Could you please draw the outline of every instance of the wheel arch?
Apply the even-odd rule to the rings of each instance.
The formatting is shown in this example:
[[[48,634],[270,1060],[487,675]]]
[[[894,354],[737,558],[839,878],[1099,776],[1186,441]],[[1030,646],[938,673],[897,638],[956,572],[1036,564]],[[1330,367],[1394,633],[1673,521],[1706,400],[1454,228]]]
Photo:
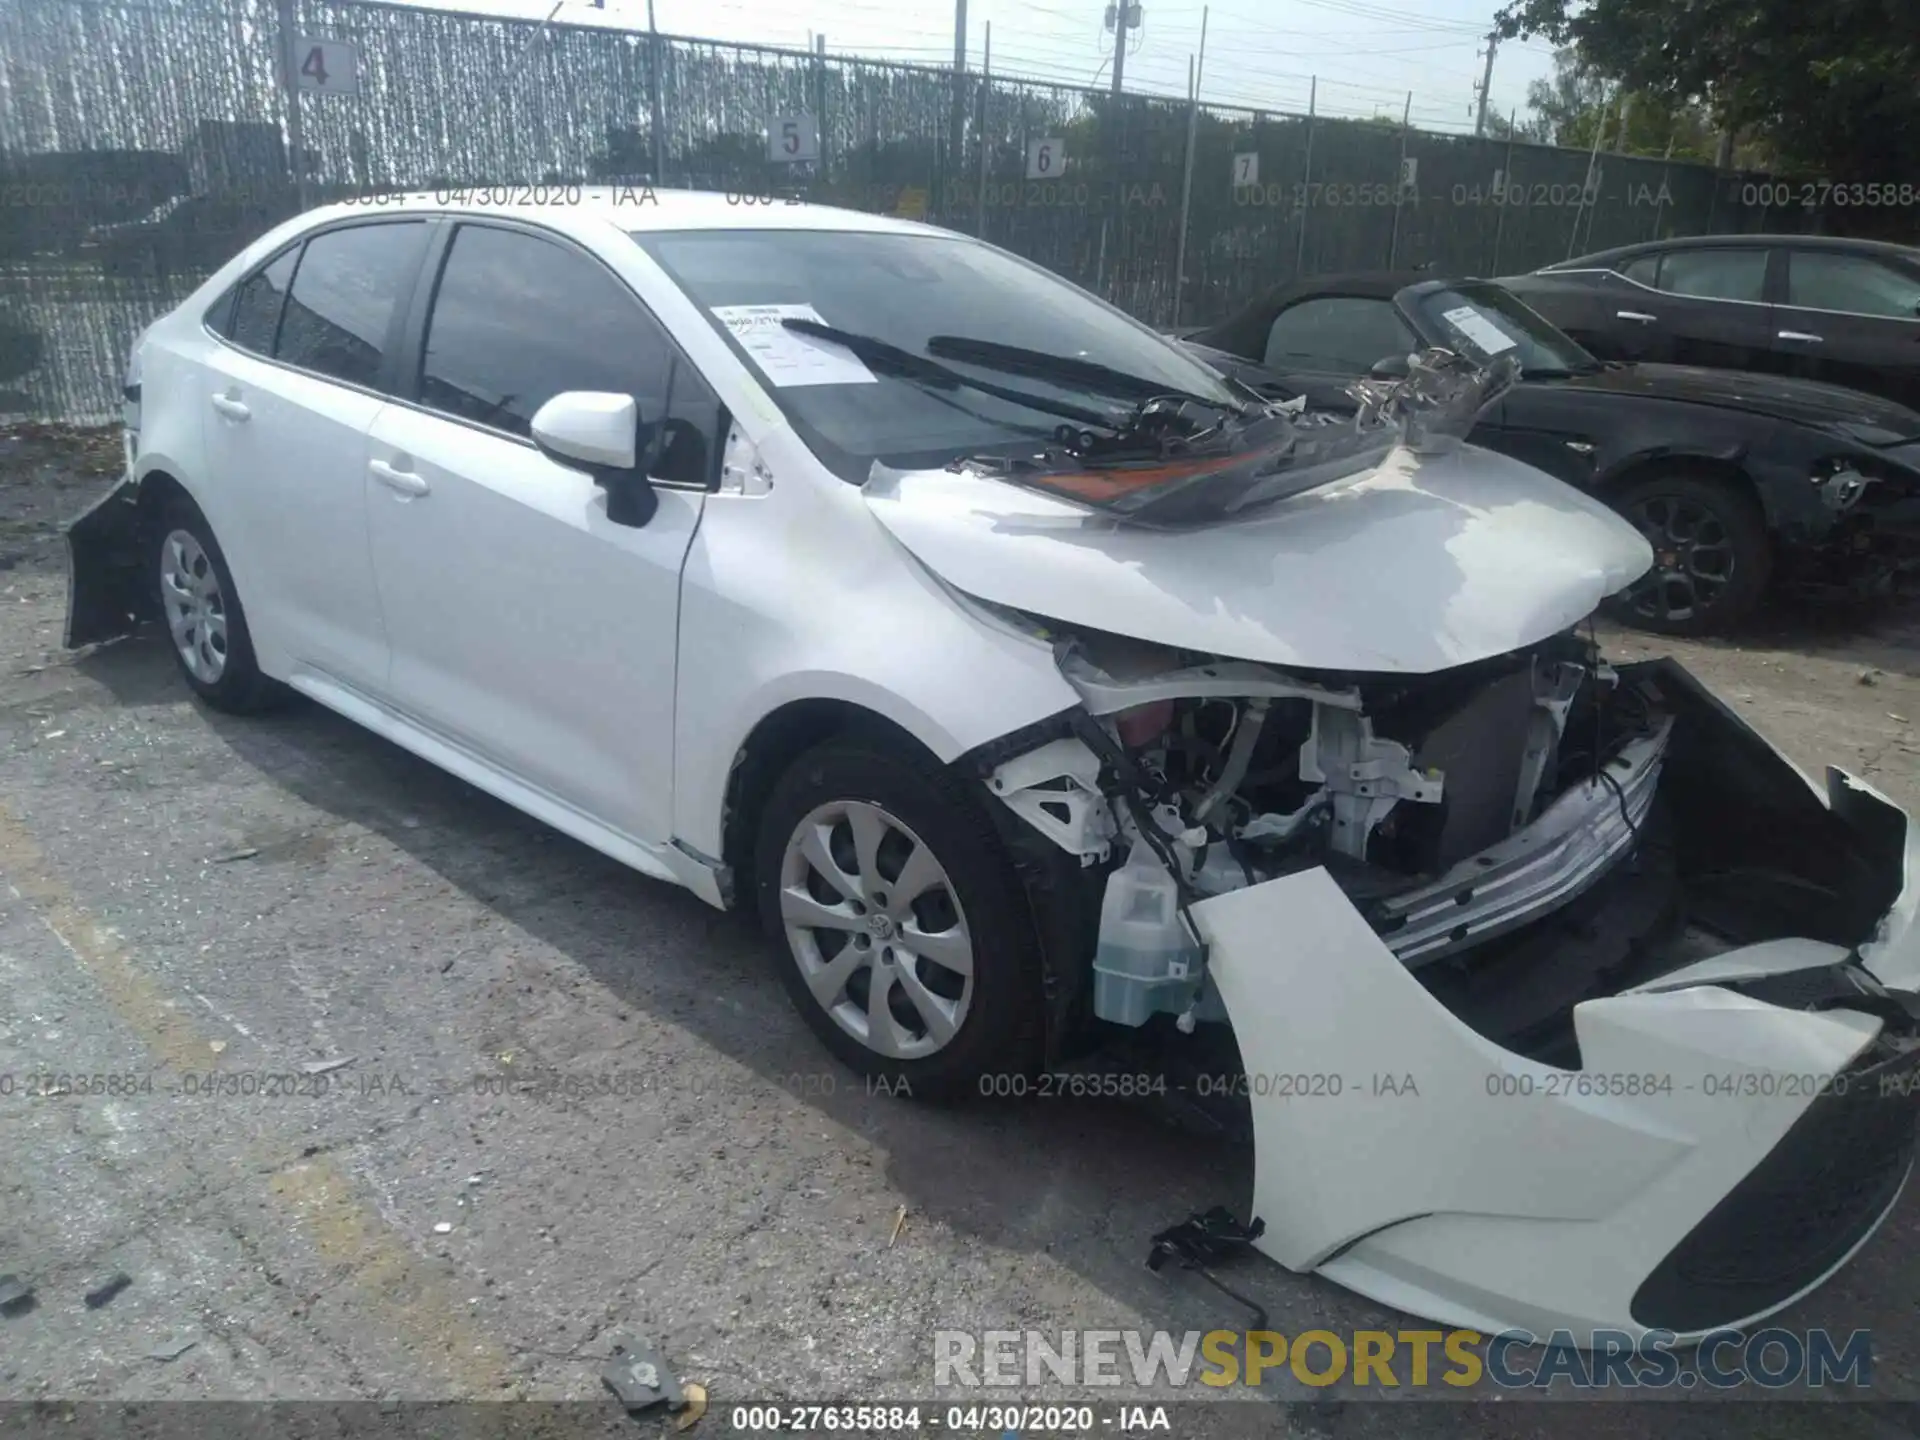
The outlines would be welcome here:
[[[724,873],[723,896],[729,908],[750,906],[755,887],[753,851],[765,806],[779,778],[801,754],[832,737],[851,734],[871,737],[969,777],[979,778],[1000,760],[1066,732],[1059,716],[946,760],[902,724],[848,699],[812,697],[790,701],[763,715],[740,744],[728,777],[722,821]],[[1106,869],[1089,869],[990,799],[981,780],[980,803],[1003,841],[1025,898],[1038,942],[1042,967],[1044,1048],[1049,1062],[1071,1053],[1089,1030],[1092,944]]]
[[[854,733],[870,735],[918,754],[936,765],[944,763],[935,751],[905,726],[875,710],[844,698],[817,696],[786,701],[760,718],[738,746],[728,773],[721,821],[722,859],[733,882],[724,889],[730,906],[751,891],[753,847],[765,804],[780,776],[803,753],[833,736]]]
[[[1594,486],[1595,493],[1609,499],[1646,480],[1682,475],[1723,481],[1737,488],[1756,504],[1771,528],[1774,518],[1768,505],[1765,489],[1736,452],[1661,450],[1631,456],[1607,471]]]

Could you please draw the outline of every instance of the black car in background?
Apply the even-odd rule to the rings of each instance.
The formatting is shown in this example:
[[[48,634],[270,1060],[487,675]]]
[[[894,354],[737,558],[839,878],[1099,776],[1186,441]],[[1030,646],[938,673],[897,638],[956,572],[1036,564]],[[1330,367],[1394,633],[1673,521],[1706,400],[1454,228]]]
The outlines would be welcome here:
[[[1773,582],[1818,592],[1884,593],[1920,570],[1920,413],[1876,396],[1807,381],[1684,366],[1600,361],[1494,281],[1435,279],[1415,273],[1312,277],[1273,289],[1222,323],[1186,334],[1183,342],[1216,368],[1275,399],[1303,398],[1312,408],[1356,408],[1347,388],[1370,373],[1393,373],[1414,350],[1440,346],[1482,363],[1510,352],[1520,361],[1521,380],[1485,410],[1470,441],[1510,455],[1602,497],[1641,528],[1655,550],[1656,566],[1616,605],[1626,619],[1668,633],[1690,634],[1730,628],[1749,614]]]
[[[1575,259],[1500,282],[1597,356],[1610,359],[1659,361],[1754,370],[1842,384],[1920,407],[1920,248],[1833,236],[1693,236],[1627,246]]]

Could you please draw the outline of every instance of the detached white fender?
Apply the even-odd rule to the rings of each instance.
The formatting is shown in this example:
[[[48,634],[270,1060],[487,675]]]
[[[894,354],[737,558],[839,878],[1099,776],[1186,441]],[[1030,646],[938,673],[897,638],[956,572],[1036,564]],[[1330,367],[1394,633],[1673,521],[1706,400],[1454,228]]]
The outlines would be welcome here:
[[[1915,1059],[1856,1066],[1883,1024],[1860,1010],[1788,1010],[1706,982],[1639,990],[1579,1004],[1572,1013],[1583,1069],[1567,1072],[1520,1057],[1460,1023],[1390,952],[1324,870],[1315,869],[1203,900],[1192,908],[1247,1071],[1257,1151],[1252,1213],[1266,1225],[1257,1247],[1291,1269],[1316,1272],[1385,1304],[1448,1324],[1483,1330],[1674,1332],[1686,1338],[1760,1318],[1815,1288],[1871,1236],[1904,1185],[1912,1147],[1911,1105],[1883,1102],[1889,1079],[1904,1096]],[[1722,955],[1697,980],[1833,965],[1847,957],[1838,947],[1789,939]],[[1911,885],[1882,929],[1876,973],[1909,986],[1920,969]],[[1848,1196],[1839,1219],[1793,1211],[1823,1184]],[[1845,1147],[1849,1173],[1831,1174],[1802,1149],[1828,1144]],[[1784,1230],[1771,1243],[1763,1230],[1775,1217]],[[1816,1102],[1831,1109],[1794,1128]],[[1917,852],[1908,826],[1908,877]]]

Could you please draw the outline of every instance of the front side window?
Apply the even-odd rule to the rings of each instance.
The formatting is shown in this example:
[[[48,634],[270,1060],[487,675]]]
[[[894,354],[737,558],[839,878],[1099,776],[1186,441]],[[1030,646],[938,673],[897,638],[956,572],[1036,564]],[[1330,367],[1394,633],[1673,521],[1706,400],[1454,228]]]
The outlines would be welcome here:
[[[227,336],[235,345],[260,355],[272,355],[284,304],[299,252],[296,246],[282,254],[238,286]]]
[[[1215,373],[1152,331],[1041,268],[966,237],[919,233],[743,229],[722,231],[641,232],[634,237],[704,314],[763,385],[808,446],[830,470],[855,484],[867,481],[876,460],[902,469],[940,466],[972,453],[1005,453],[1054,434],[1062,415],[1023,403],[1020,394],[1107,414],[1128,409],[1097,381],[1033,359],[1084,361],[1154,386],[1229,402],[1235,398]],[[810,340],[783,325],[786,318],[825,324],[1015,394],[1016,398],[915,379],[883,366],[872,371],[839,346]],[[981,363],[980,340],[1020,350],[1031,363],[1018,370]]]
[[[457,230],[436,290],[422,360],[419,402],[451,416],[523,437],[529,435],[531,418],[550,398],[565,391],[599,391],[633,396],[644,423],[666,418],[660,453],[651,470],[656,479],[705,484],[712,461],[720,405],[709,388],[638,299],[605,267],[570,247],[520,231],[468,224]]]
[[[416,266],[428,231],[424,221],[359,226],[323,232],[311,238],[303,248],[279,328],[274,358],[350,383],[370,387],[378,383],[390,322]]]
[[[1869,257],[1817,251],[1790,251],[1788,279],[1788,304],[1802,307],[1900,319],[1920,319],[1920,267],[1908,272]]]
[[[1363,376],[1384,358],[1405,356],[1418,347],[1418,340],[1388,300],[1353,297],[1322,297],[1297,303],[1276,316],[1268,335],[1264,364],[1276,370],[1307,369]]]
[[[1757,302],[1762,301],[1768,253],[1762,249],[1698,249],[1673,251],[1666,254],[1659,273],[1659,288],[1673,294],[1698,298]]]

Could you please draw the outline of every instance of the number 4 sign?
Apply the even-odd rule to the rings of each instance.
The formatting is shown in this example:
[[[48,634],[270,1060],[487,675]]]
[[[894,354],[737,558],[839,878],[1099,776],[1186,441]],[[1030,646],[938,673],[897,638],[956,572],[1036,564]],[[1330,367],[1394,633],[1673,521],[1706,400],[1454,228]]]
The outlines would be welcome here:
[[[1057,179],[1065,170],[1066,154],[1063,139],[1054,137],[1030,141],[1027,153],[1026,178],[1032,180]]]
[[[797,115],[774,117],[769,127],[769,160],[777,162],[795,163],[817,161],[819,154],[819,139],[816,121],[811,114],[802,113]]]
[[[296,41],[295,58],[296,79],[299,90],[343,94],[356,94],[358,90],[358,48],[352,43],[300,36]]]

